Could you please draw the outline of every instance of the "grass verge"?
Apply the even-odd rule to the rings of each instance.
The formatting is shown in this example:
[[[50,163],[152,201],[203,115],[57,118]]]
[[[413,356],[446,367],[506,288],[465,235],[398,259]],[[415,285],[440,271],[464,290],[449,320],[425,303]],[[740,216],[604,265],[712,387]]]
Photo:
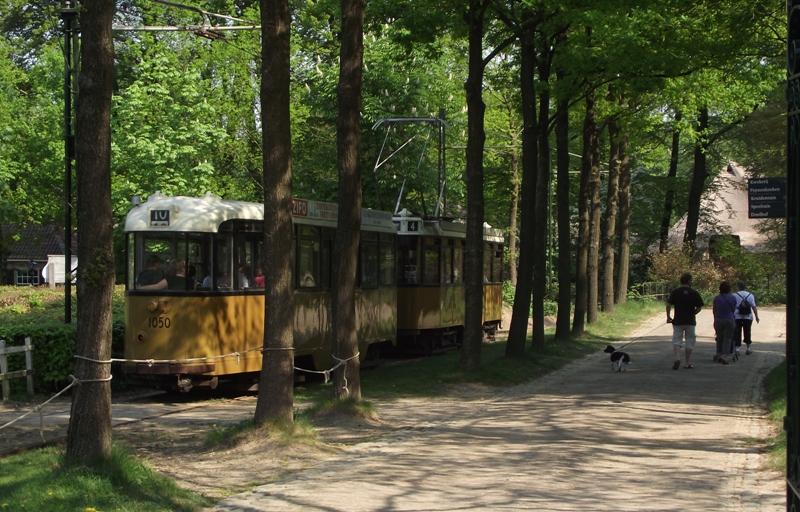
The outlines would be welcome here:
[[[250,419],[222,427],[214,427],[206,434],[205,445],[210,448],[231,448],[252,441],[262,442],[267,441],[282,446],[286,446],[296,443],[313,444],[317,442],[317,433],[305,417],[297,417],[294,422],[289,424],[273,423],[257,426],[254,421]]]
[[[459,367],[458,353],[454,351],[437,356],[389,364],[362,374],[362,387],[367,398],[386,398],[408,396],[432,396],[444,393],[449,386],[467,383],[478,383],[493,386],[508,386],[530,381],[557,369],[576,359],[596,351],[610,340],[617,341],[631,333],[642,321],[663,310],[663,303],[655,301],[630,301],[609,314],[601,314],[599,320],[588,327],[585,336],[564,342],[555,342],[552,334],[548,335],[543,352],[533,352],[529,344],[524,356],[517,359],[505,358],[505,344],[503,340],[483,345],[480,368],[476,373],[466,374]]]
[[[66,466],[63,462],[63,450],[51,447],[30,451],[0,459],[0,510],[27,511],[59,510],[70,511],[192,511],[211,505],[210,501],[199,495],[180,488],[171,480],[154,471],[121,448],[116,446],[110,461],[97,469],[78,466]]]
[[[769,443],[768,464],[771,469],[785,473],[786,447],[786,434],[783,428],[783,419],[786,414],[786,393],[787,389],[786,366],[786,360],[772,369],[765,378],[764,383],[766,391],[766,397],[770,420],[779,432]]]

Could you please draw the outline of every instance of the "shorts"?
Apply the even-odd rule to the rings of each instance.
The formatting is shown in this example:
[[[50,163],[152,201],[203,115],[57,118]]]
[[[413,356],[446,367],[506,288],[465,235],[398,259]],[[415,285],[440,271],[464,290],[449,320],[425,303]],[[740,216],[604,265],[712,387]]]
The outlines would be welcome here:
[[[673,333],[672,344],[679,348],[683,348],[683,341],[685,337],[686,349],[693,349],[696,342],[695,325],[673,325]]]

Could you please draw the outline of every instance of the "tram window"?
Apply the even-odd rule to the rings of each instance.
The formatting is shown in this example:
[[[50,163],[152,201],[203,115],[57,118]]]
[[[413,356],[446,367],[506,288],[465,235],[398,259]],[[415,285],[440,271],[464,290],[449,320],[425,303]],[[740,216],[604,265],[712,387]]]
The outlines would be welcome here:
[[[463,279],[463,250],[464,242],[461,240],[454,240],[453,263],[453,283],[457,284],[462,283]]]
[[[201,281],[209,272],[210,267],[209,263],[210,257],[210,240],[209,235],[189,234],[187,240],[187,264],[186,275],[189,289],[195,289],[201,286]]]
[[[321,254],[320,269],[321,287],[327,289],[331,288],[332,250],[334,241],[335,231],[324,227],[321,232]]]
[[[232,243],[231,236],[227,234],[220,234],[215,237],[213,247],[213,289],[230,290],[231,286],[231,278],[232,254],[231,247]],[[211,277],[207,276],[203,283],[203,287],[210,288],[211,282]]]
[[[148,289],[152,290],[167,288],[167,283],[166,276],[168,268],[174,258],[175,249],[173,236],[150,236],[144,235],[142,238],[140,263],[135,285],[137,289]]]
[[[486,283],[491,282],[492,272],[491,273],[492,258],[493,244],[485,243],[483,249],[483,282]]]
[[[427,284],[436,285],[440,284],[440,238],[423,237],[423,242],[423,284]]]
[[[395,274],[395,257],[394,238],[392,235],[382,234],[380,236],[380,285],[385,286],[389,286],[394,284]]]
[[[361,288],[374,288],[378,286],[378,263],[379,259],[378,252],[378,237],[377,233],[369,232],[361,232],[360,251],[360,284]]]
[[[194,288],[187,277],[188,272],[187,259],[187,239],[185,235],[176,235],[175,256],[166,269],[167,289],[172,290],[183,291]]]
[[[255,287],[255,271],[259,264],[256,258],[259,239],[263,240],[263,235],[253,232],[252,228],[249,232],[239,232],[236,239],[236,266],[237,270],[236,277],[236,289],[243,290]],[[250,225],[244,226],[250,228]]]
[[[319,286],[319,276],[320,241],[318,228],[309,226],[297,226],[297,232],[296,243],[297,263],[296,267],[297,283],[297,288],[315,288]]]
[[[499,283],[503,282],[503,246],[499,244],[495,244],[492,255],[493,256],[492,269],[492,282]]]
[[[453,262],[454,240],[450,239],[443,240],[442,255],[442,273],[443,283],[450,284],[453,282]]]
[[[399,277],[399,283],[410,285],[418,284],[419,280],[418,269],[418,244],[419,238],[415,236],[402,236],[398,238],[398,252],[399,268],[400,272]]]

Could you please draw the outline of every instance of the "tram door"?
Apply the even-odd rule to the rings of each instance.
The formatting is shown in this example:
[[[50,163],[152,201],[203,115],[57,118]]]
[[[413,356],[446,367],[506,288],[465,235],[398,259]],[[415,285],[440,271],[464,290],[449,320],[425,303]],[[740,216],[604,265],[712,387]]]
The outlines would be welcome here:
[[[788,0],[788,77],[787,98],[788,102],[787,117],[787,251],[787,320],[786,343],[787,369],[787,415],[785,419],[785,428],[787,436],[787,511],[800,512],[800,269],[798,269],[798,259],[800,255],[800,223],[800,197],[798,197],[798,181],[800,177],[800,0]]]

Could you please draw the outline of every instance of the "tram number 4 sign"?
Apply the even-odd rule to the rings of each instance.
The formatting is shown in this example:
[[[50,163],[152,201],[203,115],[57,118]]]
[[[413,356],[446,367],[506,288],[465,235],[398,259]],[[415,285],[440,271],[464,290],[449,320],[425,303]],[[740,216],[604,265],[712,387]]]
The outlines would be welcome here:
[[[748,179],[748,218],[786,218],[786,178],[760,178]]]

